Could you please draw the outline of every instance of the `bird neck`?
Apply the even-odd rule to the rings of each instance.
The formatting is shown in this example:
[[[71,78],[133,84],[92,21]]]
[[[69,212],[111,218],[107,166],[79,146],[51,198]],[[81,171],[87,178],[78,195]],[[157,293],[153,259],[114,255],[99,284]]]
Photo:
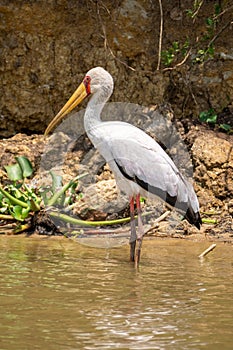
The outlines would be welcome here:
[[[84,117],[84,127],[87,134],[89,135],[90,131],[99,124],[102,123],[101,118],[101,113],[103,108],[109,97],[105,94],[100,91],[97,91],[97,92],[93,94],[87,105]]]

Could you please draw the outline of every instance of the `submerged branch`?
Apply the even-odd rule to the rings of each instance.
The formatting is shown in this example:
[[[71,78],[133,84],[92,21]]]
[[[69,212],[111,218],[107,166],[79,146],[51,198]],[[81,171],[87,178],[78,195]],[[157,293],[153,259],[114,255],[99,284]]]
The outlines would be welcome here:
[[[215,249],[216,245],[217,244],[213,244],[202,253],[198,256],[201,260],[203,257],[204,257],[210,252],[214,249]]]

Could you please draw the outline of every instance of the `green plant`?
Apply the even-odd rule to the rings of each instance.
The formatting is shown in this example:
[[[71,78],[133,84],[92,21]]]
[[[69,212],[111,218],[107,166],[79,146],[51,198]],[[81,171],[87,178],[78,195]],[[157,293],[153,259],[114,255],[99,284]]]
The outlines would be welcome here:
[[[191,9],[187,9],[186,11],[187,15],[193,19],[195,19],[195,18],[197,15],[203,3],[203,0],[194,0],[193,4],[193,8]]]
[[[193,63],[201,63],[205,61],[214,57],[215,50],[213,44],[212,44],[206,48],[202,49],[198,49],[195,58],[193,59]]]
[[[201,122],[207,123],[215,126],[224,131],[228,133],[232,133],[233,131],[233,126],[229,124],[223,123],[218,124],[218,116],[216,111],[212,108],[211,108],[207,111],[203,111],[199,114],[199,118]]]
[[[217,120],[217,114],[214,110],[213,108],[212,108],[207,111],[202,111],[199,115],[199,117],[200,121],[212,124],[216,124]]]
[[[25,180],[31,176],[33,172],[33,169],[30,161],[25,157],[16,157],[16,164],[5,166],[8,178],[12,182],[4,186],[0,185],[0,219],[15,219],[16,221],[23,222],[34,213],[43,209],[44,205],[52,206],[55,205],[66,206],[72,204],[75,200],[77,195],[75,190],[78,184],[78,180],[82,176],[78,176],[65,185],[62,185],[62,177],[52,172],[50,172],[52,179],[52,185],[46,188],[41,188],[38,190],[26,184]]]
[[[29,216],[31,211],[36,211],[40,210],[41,197],[37,196],[33,189],[28,186],[25,182],[26,178],[30,177],[33,173],[33,169],[30,161],[25,157],[21,156],[15,158],[17,163],[5,167],[9,180],[12,182],[3,188],[0,184],[0,217],[1,219],[1,214],[6,215],[6,214],[18,221],[23,221]]]
[[[44,188],[37,189],[26,184],[25,180],[33,174],[33,169],[29,160],[25,157],[16,157],[16,163],[5,167],[8,177],[11,182],[3,187],[0,183],[0,220],[15,220],[18,224],[13,232],[18,233],[30,228],[30,224],[27,219],[31,217],[37,212],[43,210],[45,205],[48,207],[50,216],[57,218],[67,223],[70,223],[81,226],[99,226],[120,224],[131,221],[129,217],[127,218],[105,221],[88,221],[80,220],[66,214],[52,211],[55,205],[70,210],[81,195],[77,194],[76,187],[77,189],[79,179],[87,175],[86,173],[76,177],[64,185],[63,185],[61,176],[51,172],[52,184]],[[145,215],[151,214],[150,212]]]
[[[193,59],[193,63],[201,63],[205,61],[214,57],[215,51],[214,42],[217,36],[218,35],[215,35],[217,27],[218,20],[218,16],[221,12],[221,8],[220,4],[216,3],[218,4],[214,4],[214,9],[213,14],[205,19],[205,25],[206,29],[205,31],[200,38],[197,45],[196,46],[196,54],[194,58]],[[204,1],[199,1],[198,10],[194,12],[196,16],[198,12],[203,2]]]
[[[220,124],[219,127],[221,129],[229,133],[232,133],[233,131],[233,127],[231,125],[223,123],[224,124]]]
[[[175,41],[173,42],[171,47],[167,50],[162,51],[161,54],[163,64],[167,67],[171,66],[171,65],[177,58],[180,53],[183,56],[185,56],[189,47],[189,41],[188,38],[182,46],[178,41]]]

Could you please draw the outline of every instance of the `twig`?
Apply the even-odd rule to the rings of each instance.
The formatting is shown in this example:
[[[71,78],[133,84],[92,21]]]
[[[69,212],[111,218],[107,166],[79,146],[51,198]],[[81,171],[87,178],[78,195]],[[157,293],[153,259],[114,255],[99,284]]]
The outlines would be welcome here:
[[[231,7],[227,8],[217,15],[213,17],[213,20],[216,20],[217,19],[225,13],[232,9],[233,9],[233,6],[229,6]]]
[[[202,253],[198,256],[201,260],[203,257],[204,257],[210,252],[215,249],[216,245],[217,244],[213,244]]]
[[[109,45],[107,41],[107,38],[106,40],[106,44],[111,54],[115,60],[116,60],[128,68],[133,71],[137,71],[132,67],[128,65],[128,64],[117,57],[115,56]]]
[[[158,57],[157,70],[159,70],[160,69],[161,55],[162,42],[163,30],[163,15],[162,0],[159,0],[160,12],[160,31],[159,40]]]
[[[202,0],[198,5],[198,7],[194,13],[192,14],[193,22],[195,21],[195,17],[196,17],[200,9],[203,4],[204,1]]]
[[[205,211],[201,212],[201,214],[210,216],[213,215],[220,215],[221,213],[221,211]]]
[[[153,222],[153,226],[146,231],[145,234],[146,234],[155,228],[158,223],[166,218],[170,213],[169,209],[168,211],[167,211],[160,216]]]
[[[0,234],[5,233],[7,231],[12,231],[16,228],[16,224],[14,223],[10,224],[8,224],[2,225],[0,227]]]
[[[231,23],[231,21],[230,21],[226,23],[219,31],[210,41],[208,44],[208,47],[210,47],[213,43],[219,36]]]

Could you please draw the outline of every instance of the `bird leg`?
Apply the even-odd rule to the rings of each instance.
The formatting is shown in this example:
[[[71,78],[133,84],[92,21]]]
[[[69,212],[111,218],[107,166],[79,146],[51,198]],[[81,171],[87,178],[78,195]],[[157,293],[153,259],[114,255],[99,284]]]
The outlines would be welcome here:
[[[140,194],[137,194],[136,199],[136,203],[138,218],[138,227],[137,240],[138,244],[136,254],[135,264],[136,268],[138,266],[140,261],[140,257],[142,242],[144,234],[143,222],[142,221],[141,211]]]
[[[131,228],[130,245],[130,261],[135,261],[135,256],[136,242],[137,236],[136,231],[136,227],[134,213],[134,197],[131,197],[130,200],[130,216],[131,220],[130,222]]]

